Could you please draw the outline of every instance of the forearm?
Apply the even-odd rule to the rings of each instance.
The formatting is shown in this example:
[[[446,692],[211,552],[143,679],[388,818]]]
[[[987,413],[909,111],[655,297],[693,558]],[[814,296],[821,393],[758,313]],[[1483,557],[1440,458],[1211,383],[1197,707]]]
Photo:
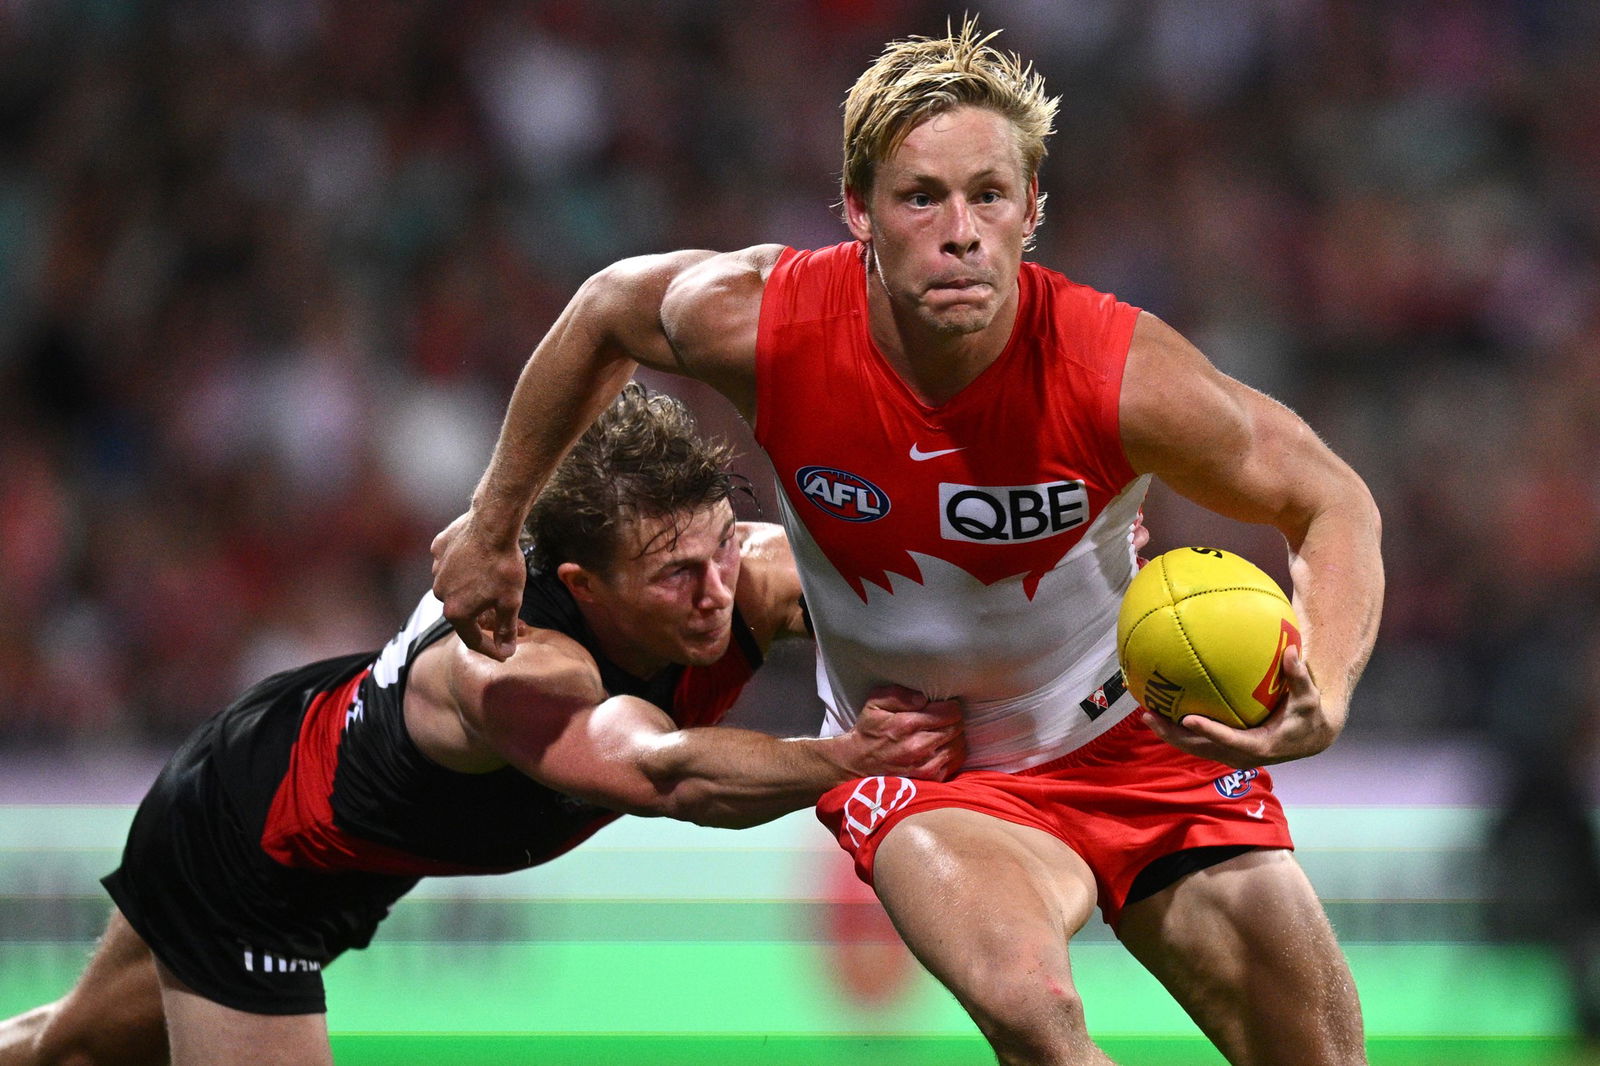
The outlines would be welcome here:
[[[1336,728],[1342,729],[1351,696],[1372,651],[1380,619],[1385,582],[1381,548],[1381,522],[1377,508],[1364,484],[1352,474],[1337,502],[1314,516],[1301,531],[1288,531],[1295,610],[1302,624],[1306,660]]]
[[[514,388],[491,460],[472,497],[475,520],[482,529],[514,538],[538,491],[567,450],[615,396],[641,362],[656,366],[671,362],[671,350],[658,320],[661,302],[671,279],[705,253],[679,253],[622,261],[591,277],[577,292],[526,363]]]
[[[780,739],[758,732],[726,727],[708,727],[679,731],[663,739],[642,762],[642,769],[655,787],[659,805],[655,813],[705,825],[736,828],[758,824],[814,804],[830,787],[859,775],[849,765],[841,738],[822,739],[810,738]]]

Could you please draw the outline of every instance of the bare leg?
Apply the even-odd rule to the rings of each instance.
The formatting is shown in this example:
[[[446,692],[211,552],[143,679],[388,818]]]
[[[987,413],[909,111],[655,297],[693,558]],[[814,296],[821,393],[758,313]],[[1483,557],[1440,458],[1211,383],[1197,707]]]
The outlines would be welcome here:
[[[170,1037],[173,1066],[333,1066],[325,1014],[263,1015],[238,1011],[210,1001],[193,991],[164,966],[156,962]]]
[[[77,1066],[160,1066],[168,1061],[160,988],[150,950],[115,907],[106,931],[76,985],[61,999],[0,1023],[0,1066],[44,1066],[49,1063]]]
[[[1111,1062],[1090,1040],[1069,964],[1068,942],[1092,912],[1097,894],[1091,873],[1076,853],[1046,833],[964,809],[942,809],[915,814],[890,830],[878,849],[873,871],[876,889],[898,931],[916,956],[960,1001],[1006,1066],[1104,1066]]]
[[[1312,887],[1289,851],[1252,851],[1190,875],[1165,890],[1126,909],[1119,932],[1124,944],[1166,987],[1234,1066],[1363,1066],[1366,1062],[1360,1005],[1348,965]]]

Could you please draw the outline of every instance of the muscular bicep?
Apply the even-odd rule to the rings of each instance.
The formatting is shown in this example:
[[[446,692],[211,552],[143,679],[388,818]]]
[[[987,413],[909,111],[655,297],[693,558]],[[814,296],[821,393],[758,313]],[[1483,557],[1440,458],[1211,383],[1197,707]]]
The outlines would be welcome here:
[[[651,813],[658,802],[655,787],[644,770],[646,756],[677,727],[664,712],[643,700],[607,697],[592,659],[579,645],[558,634],[543,632],[519,641],[517,651],[503,664],[464,650],[457,696],[465,723],[505,762],[540,783],[583,800],[626,812]]]
[[[614,263],[587,280],[551,333],[558,339],[568,333],[593,331],[588,346],[615,360],[624,360],[669,372],[680,372],[677,356],[663,326],[662,309],[668,292],[679,279],[694,272],[701,264],[716,257],[716,253],[703,250],[688,250],[671,253],[636,257]]]
[[[703,380],[727,397],[747,420],[753,417],[755,396],[755,356],[762,295],[768,275],[783,249],[779,245],[763,245],[705,258],[675,277],[661,304],[661,323],[675,360],[675,367],[661,367]]]
[[[1120,411],[1124,450],[1137,472],[1155,474],[1180,494],[1213,511],[1238,520],[1277,526],[1294,542],[1308,520],[1350,472],[1299,417],[1281,403],[1219,372],[1200,352],[1159,319],[1146,313],[1139,317],[1125,371]]]

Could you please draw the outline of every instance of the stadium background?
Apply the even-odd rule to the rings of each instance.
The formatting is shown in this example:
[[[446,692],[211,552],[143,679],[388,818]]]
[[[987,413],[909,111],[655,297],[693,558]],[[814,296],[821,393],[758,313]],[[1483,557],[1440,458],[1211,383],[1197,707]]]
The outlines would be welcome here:
[[[176,738],[250,681],[281,666],[383,642],[428,582],[427,540],[465,504],[524,356],[583,277],[617,257],[675,247],[835,242],[840,98],[886,39],[936,31],[969,7],[1042,71],[1063,107],[1043,179],[1051,198],[1035,259],[1162,315],[1230,372],[1291,404],[1364,474],[1384,508],[1389,589],[1383,633],[1346,735],[1330,753],[1278,773],[1304,854],[1358,970],[1378,1062],[1566,1062],[1580,1024],[1562,959],[1597,950],[1592,842],[1600,654],[1600,7],[1578,0],[1006,0],[952,6],[913,0],[611,0],[603,2],[284,0],[8,0],[0,5],[0,1016],[62,992],[106,911],[94,879],[111,866],[127,810]],[[805,814],[744,836],[636,821],[548,868],[509,879],[440,883],[402,905],[374,948],[329,972],[340,1061],[429,1061],[428,1032],[477,1061],[541,1061],[986,1062],[969,1022],[901,954]],[[1215,1062],[1168,999],[1097,929],[1078,950],[1093,1024],[1129,1062]],[[1147,509],[1155,544],[1220,543],[1285,573],[1276,536],[1218,521],[1158,491]],[[804,660],[783,655],[738,711],[743,722],[785,733],[815,724]],[[670,381],[715,429],[745,438],[718,398]],[[760,457],[742,460],[772,514]]]

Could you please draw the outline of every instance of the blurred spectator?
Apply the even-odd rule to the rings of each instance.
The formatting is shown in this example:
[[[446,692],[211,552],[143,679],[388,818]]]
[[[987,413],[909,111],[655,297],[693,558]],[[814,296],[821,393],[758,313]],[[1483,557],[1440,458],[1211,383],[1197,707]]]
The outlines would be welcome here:
[[[1600,623],[1595,622],[1592,601],[1525,620],[1497,658],[1487,704],[1505,769],[1504,804],[1493,823],[1486,844],[1490,890],[1489,931],[1502,939],[1550,946],[1564,961],[1575,1031],[1583,1038],[1590,1053],[1600,1057],[1600,840],[1591,812],[1595,804],[1588,773],[1600,742]]]
[[[169,742],[250,677],[279,663],[370,644],[427,581],[427,540],[467,499],[526,351],[589,271],[627,254],[684,246],[731,247],[766,239],[812,246],[845,237],[826,206],[837,199],[839,102],[850,78],[889,37],[937,30],[968,6],[919,0],[478,0],[371,4],[358,0],[19,0],[0,6],[0,650],[0,745]],[[1503,649],[1569,598],[1592,618],[1600,577],[1600,113],[1572,102],[1600,98],[1600,8],[1571,0],[990,0],[982,18],[1044,73],[1064,108],[1043,181],[1051,196],[1037,258],[1170,319],[1229,371],[1294,405],[1368,478],[1386,514],[1391,602],[1350,733],[1427,740],[1482,724]],[[1199,540],[1226,542],[1285,575],[1275,539],[1211,523],[1159,491],[1148,508],[1156,549]]]

